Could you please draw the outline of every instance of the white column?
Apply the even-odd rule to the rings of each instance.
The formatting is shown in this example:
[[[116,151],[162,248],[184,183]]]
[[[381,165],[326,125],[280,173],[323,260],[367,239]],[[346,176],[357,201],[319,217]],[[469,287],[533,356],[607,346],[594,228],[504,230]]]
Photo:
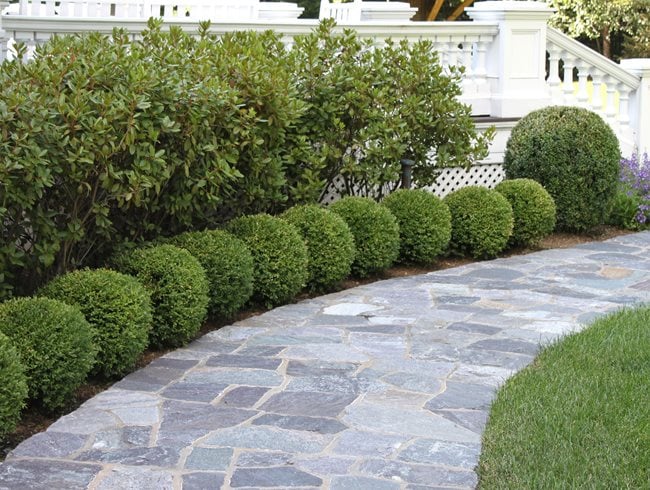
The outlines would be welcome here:
[[[0,62],[4,61],[7,56],[9,37],[5,31],[2,25],[2,19],[1,14],[0,17]],[[5,0],[0,0],[0,14],[9,6],[9,1]]]
[[[628,59],[626,60],[621,60],[621,67],[640,78],[640,84],[638,88],[630,94],[629,106],[630,122],[635,134],[635,141],[638,152],[650,152],[650,59]]]
[[[493,43],[489,46],[487,56],[487,70],[492,94],[491,115],[497,117],[521,117],[533,110],[549,105],[551,101],[550,91],[545,81],[546,73],[545,66],[547,21],[554,11],[543,2],[523,1],[485,1],[465,10],[473,20],[497,23],[499,27],[499,33]]]

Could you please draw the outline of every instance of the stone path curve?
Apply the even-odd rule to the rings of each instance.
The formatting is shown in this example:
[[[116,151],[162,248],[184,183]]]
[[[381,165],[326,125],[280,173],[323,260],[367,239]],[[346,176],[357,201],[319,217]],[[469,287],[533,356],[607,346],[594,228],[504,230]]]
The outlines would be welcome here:
[[[134,373],[17,447],[0,467],[0,489],[176,489],[311,488],[387,490],[408,489],[473,488],[478,481],[473,469],[478,461],[481,435],[496,386],[530,362],[541,344],[575,330],[599,315],[626,305],[650,300],[650,233],[638,233],[603,242],[480,263],[418,276],[387,280],[284,307],[216,331]]]

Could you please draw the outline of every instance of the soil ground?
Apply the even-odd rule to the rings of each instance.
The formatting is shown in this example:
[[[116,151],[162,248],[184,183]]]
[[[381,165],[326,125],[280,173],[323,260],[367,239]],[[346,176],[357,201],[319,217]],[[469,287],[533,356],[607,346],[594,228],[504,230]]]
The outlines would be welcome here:
[[[74,410],[85,401],[111,386],[114,381],[92,381],[80,387],[76,394],[75,398],[64,411],[53,414],[44,413],[38,406],[29,406],[24,410],[20,425],[0,443],[0,462],[4,460],[6,454],[21,442],[33,435],[44,430],[61,416]],[[546,238],[536,248],[522,248],[510,250],[502,256],[519,255],[541,250],[557,248],[567,248],[583,243],[594,241],[600,241],[626,234],[631,232],[611,227],[601,227],[587,235],[578,235],[563,233],[556,233]],[[472,259],[464,258],[446,257],[429,267],[415,266],[396,266],[379,275],[361,279],[351,279],[344,282],[341,289],[347,289],[379,280],[425,273],[459,266],[472,262]],[[197,337],[227,325],[265,312],[265,309],[257,308],[240,312],[235,318],[222,322],[206,322]],[[146,366],[153,360],[167,353],[172,349],[165,350],[149,350],[143,353],[136,365],[136,369]],[[303,293],[296,301],[307,299],[311,296]]]

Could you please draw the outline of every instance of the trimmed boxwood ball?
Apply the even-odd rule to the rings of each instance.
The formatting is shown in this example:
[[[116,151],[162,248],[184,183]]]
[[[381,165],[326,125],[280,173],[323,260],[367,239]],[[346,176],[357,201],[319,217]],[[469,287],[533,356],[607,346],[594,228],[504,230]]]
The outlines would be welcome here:
[[[451,214],[446,204],[432,193],[421,189],[402,189],[394,192],[385,198],[381,204],[387,207],[396,218],[399,226],[400,242],[400,251],[399,260],[404,263],[430,264],[447,249],[451,236]]]
[[[287,221],[265,214],[239,217],[228,224],[228,230],[246,243],[252,254],[254,262],[254,272],[253,279],[255,299],[270,307],[285,303],[294,298],[305,285],[308,275],[307,263],[308,259],[307,249],[297,229]]]
[[[120,271],[134,276],[146,287],[151,296],[153,312],[153,326],[149,334],[149,344],[159,348],[167,346],[175,347],[184,345],[196,335],[206,317],[209,299],[209,287],[205,272],[198,260],[187,251],[172,245],[161,245],[150,248],[137,249],[128,254],[117,257],[113,261]]]
[[[25,374],[25,369],[21,361],[17,351],[8,337],[0,332],[0,381],[0,424],[0,440],[5,435],[13,431],[20,420],[20,416],[22,409],[25,405],[25,401],[28,395],[27,378]]]
[[[304,240],[307,247],[308,255],[309,288],[314,291],[324,291],[333,287],[338,283],[348,277],[355,254],[354,238],[348,226],[339,215],[315,205],[305,205],[294,207],[285,212],[281,217],[296,227]]]
[[[445,197],[444,201],[448,206],[451,214],[452,230],[450,246],[452,251],[460,255],[469,255],[477,259],[494,257],[505,248],[512,233],[514,221],[512,207],[504,196],[493,190],[477,186],[469,186],[453,192]]]
[[[27,376],[30,398],[41,402],[44,408],[51,411],[62,408],[73,398],[75,391],[85,380],[94,363],[97,349],[93,341],[93,330],[82,314],[77,308],[53,299],[43,298],[17,298],[0,304],[0,331],[9,337],[17,350]]]
[[[556,221],[556,208],[553,199],[541,184],[531,179],[514,179],[504,181],[497,185],[495,190],[507,198],[513,209],[514,225],[512,236],[509,241],[509,245],[533,246],[539,243],[541,239],[549,235],[554,230]]]
[[[396,219],[389,210],[369,198],[363,197],[354,197],[350,196],[342,199],[332,204],[329,209],[342,217],[350,229],[354,237],[356,249],[356,255],[352,267],[352,273],[359,277],[364,277],[374,273],[382,271],[390,267],[398,257],[400,244],[399,237],[399,227]]]
[[[108,378],[123,375],[133,368],[139,356],[145,349],[148,343],[148,337],[152,324],[152,312],[150,294],[134,277],[107,269],[85,269],[68,273],[57,277],[40,290],[41,295],[59,300],[78,307],[94,330],[94,342],[98,349],[97,358],[92,373]]]
[[[219,318],[230,318],[250,299],[253,293],[253,258],[247,245],[241,240],[224,230],[208,230],[197,232],[187,232],[171,238],[170,243],[186,250],[197,259],[205,271],[208,280],[210,301],[209,310],[212,317]]]
[[[616,191],[619,173],[620,150],[617,137],[607,123],[598,115],[586,109],[574,107],[554,106],[532,112],[520,120],[513,129],[507,144],[504,163],[507,179],[530,178],[540,183],[554,199],[557,209],[557,228],[563,230],[577,232],[587,231],[605,222],[607,211]]]

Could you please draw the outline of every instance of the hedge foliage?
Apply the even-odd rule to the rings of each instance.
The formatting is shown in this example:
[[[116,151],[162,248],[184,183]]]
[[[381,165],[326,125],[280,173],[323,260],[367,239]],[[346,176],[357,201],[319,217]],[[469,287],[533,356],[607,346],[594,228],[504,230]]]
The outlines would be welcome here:
[[[494,257],[505,248],[512,233],[514,221],[512,208],[507,199],[496,191],[477,186],[468,186],[453,192],[445,197],[444,201],[448,206],[451,214],[452,230],[450,247],[453,252],[462,255],[469,255],[477,259]]]
[[[308,286],[312,291],[326,291],[334,287],[349,276],[356,251],[353,235],[344,220],[336,214],[328,210],[315,205],[294,206],[284,213],[281,217],[296,227],[306,244],[308,253],[308,269],[309,273]]]
[[[514,225],[513,232],[509,241],[510,245],[535,246],[540,240],[553,232],[556,222],[556,207],[553,199],[540,183],[530,179],[514,179],[503,181],[494,188],[507,199],[513,209]]]
[[[77,388],[84,382],[94,363],[97,350],[93,340],[93,330],[82,314],[77,308],[56,300],[45,298],[17,298],[0,304],[0,331],[10,338],[17,350],[27,377],[30,398],[41,402],[46,409],[51,411],[63,408],[73,397]]]
[[[520,120],[514,128],[508,141],[504,161],[507,178],[530,178],[540,183],[554,199],[557,209],[557,227],[562,230],[580,232],[587,231],[605,222],[606,216],[618,184],[620,152],[618,140],[611,128],[600,116],[589,110],[575,107],[553,106],[532,112]]]
[[[250,299],[253,293],[253,258],[247,245],[241,240],[224,230],[208,230],[199,232],[187,232],[172,238],[171,243],[186,250],[196,258],[205,270],[209,285],[210,307],[210,314],[216,318],[230,318]]]
[[[360,277],[364,277],[374,273],[380,272],[390,267],[398,257],[400,245],[399,227],[396,219],[388,209],[381,206],[370,198],[362,197],[346,197],[330,205],[330,210],[341,216],[353,233],[356,249],[355,259],[352,265],[352,273]]]
[[[0,220],[3,225],[0,249],[0,297],[32,292],[51,277],[73,269],[99,266],[124,242],[142,242],[197,229],[214,228],[239,215],[265,212],[278,213],[297,203],[315,203],[328,183],[342,173],[349,192],[354,184],[368,193],[398,185],[400,157],[408,154],[416,160],[415,181],[424,184],[434,179],[434,164],[425,157],[432,148],[437,154],[437,165],[469,163],[485,154],[488,138],[476,135],[468,107],[456,101],[460,91],[460,71],[444,72],[430,42],[392,44],[373,51],[349,29],[337,34],[328,20],[310,34],[297,38],[289,51],[275,32],[233,32],[216,37],[204,23],[196,37],[173,26],[163,33],[158,21],[152,21],[137,42],[121,29],[106,37],[97,33],[55,37],[37,49],[35,60],[6,62],[0,70],[0,125],[5,133],[0,142]]]
[[[228,230],[243,241],[250,249],[254,263],[253,281],[254,287],[254,298],[270,307],[285,303],[293,299],[305,285],[308,278],[308,255],[307,248],[298,231],[293,225],[279,218],[264,214],[260,214],[238,218],[228,223]]]
[[[135,276],[150,293],[153,311],[152,329],[149,333],[149,344],[157,348],[168,347],[176,347],[184,345],[196,335],[206,317],[209,299],[209,286],[205,271],[197,259],[186,250],[170,245],[161,245],[156,247],[138,249],[115,258],[115,263],[120,271]]]
[[[125,374],[133,368],[138,357],[146,348],[152,323],[152,312],[150,295],[146,289],[133,277],[107,269],[85,269],[72,272],[56,277],[41,289],[40,294],[78,307],[94,330],[94,342],[98,350],[97,357],[92,373],[109,378]]]
[[[19,421],[21,412],[25,405],[28,394],[27,378],[25,374],[25,368],[21,362],[19,354],[13,346],[11,341],[7,336],[0,332],[0,379],[3,381],[0,384],[0,440],[8,433],[12,432],[15,428]]]
[[[391,194],[384,199],[382,204],[387,207],[396,218],[399,226],[400,242],[400,251],[399,260],[404,263],[431,264],[447,249],[451,236],[451,216],[447,205],[432,193],[424,190],[408,189],[401,189]]]

